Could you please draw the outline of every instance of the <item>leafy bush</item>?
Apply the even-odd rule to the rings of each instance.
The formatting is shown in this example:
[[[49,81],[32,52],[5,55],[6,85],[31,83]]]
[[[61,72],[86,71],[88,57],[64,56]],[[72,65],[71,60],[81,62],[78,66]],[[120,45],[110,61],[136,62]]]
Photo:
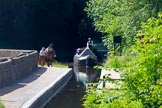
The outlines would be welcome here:
[[[133,60],[133,58],[134,58],[136,57],[124,56],[109,56],[109,57],[104,64],[104,67],[107,68],[123,68],[127,67],[128,63],[129,62]]]
[[[2,103],[1,101],[0,103],[0,108],[5,108],[3,104]]]
[[[158,19],[154,18],[150,18],[146,23],[142,23],[141,30],[138,32],[137,37],[137,41],[129,50],[130,54],[128,52],[128,57],[131,55],[134,55],[133,59],[128,62],[126,62],[124,82],[121,87],[120,89],[103,89],[98,92],[97,88],[90,90],[84,99],[85,99],[84,104],[85,108],[162,108],[162,14],[159,14],[159,15]],[[143,36],[143,38],[138,39],[140,38],[138,37]],[[118,61],[115,63],[118,64]],[[113,58],[114,60],[117,58]]]

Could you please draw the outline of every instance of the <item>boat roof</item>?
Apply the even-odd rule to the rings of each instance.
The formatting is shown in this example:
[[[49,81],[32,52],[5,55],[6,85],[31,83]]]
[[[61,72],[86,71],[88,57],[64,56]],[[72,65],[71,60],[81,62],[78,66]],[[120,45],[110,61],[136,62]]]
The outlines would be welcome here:
[[[79,53],[80,58],[82,56],[87,56],[88,55],[96,57],[96,56],[89,48],[85,48],[81,53],[80,55]]]

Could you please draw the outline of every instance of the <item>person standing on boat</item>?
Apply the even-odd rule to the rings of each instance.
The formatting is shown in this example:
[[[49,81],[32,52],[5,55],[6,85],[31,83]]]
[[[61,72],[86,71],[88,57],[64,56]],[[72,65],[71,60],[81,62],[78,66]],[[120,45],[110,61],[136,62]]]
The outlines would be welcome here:
[[[91,49],[93,45],[93,40],[90,38],[88,38],[87,44],[87,48],[90,48]]]

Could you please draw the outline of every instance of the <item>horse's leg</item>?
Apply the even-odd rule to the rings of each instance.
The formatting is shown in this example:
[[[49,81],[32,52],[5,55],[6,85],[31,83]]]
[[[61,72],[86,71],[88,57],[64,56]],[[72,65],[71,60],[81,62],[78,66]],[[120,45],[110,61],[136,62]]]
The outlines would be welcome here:
[[[53,59],[50,59],[50,64],[52,68],[52,65]]]
[[[47,65],[49,68],[50,64],[50,60],[51,59],[47,58]]]
[[[49,66],[52,66],[52,62],[50,57],[49,59],[48,63],[49,61]]]

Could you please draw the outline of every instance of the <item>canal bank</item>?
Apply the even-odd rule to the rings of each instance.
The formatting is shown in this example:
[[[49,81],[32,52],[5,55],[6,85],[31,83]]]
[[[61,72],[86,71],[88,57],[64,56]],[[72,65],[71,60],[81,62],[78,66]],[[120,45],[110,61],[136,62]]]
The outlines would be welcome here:
[[[74,74],[66,86],[54,97],[52,97],[54,98],[50,100],[44,108],[84,108],[82,104],[83,104],[83,98],[85,94],[85,88],[83,84],[82,83],[78,83],[76,80],[76,78]]]
[[[43,108],[49,101],[52,98],[58,93],[60,92],[62,88],[66,85],[71,78],[73,73],[72,70],[73,69],[63,68],[44,67],[38,67],[35,71],[34,73],[19,81],[8,86],[4,87],[0,89],[0,101],[1,99],[5,106],[5,108]]]

